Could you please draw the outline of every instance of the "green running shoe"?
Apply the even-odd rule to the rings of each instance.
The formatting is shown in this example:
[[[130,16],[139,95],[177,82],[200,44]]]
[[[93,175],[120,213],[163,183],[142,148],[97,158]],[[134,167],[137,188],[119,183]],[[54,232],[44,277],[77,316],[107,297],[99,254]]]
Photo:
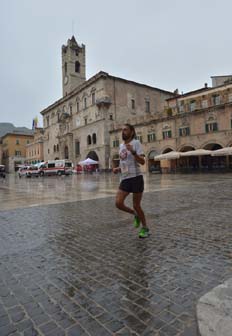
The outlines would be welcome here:
[[[136,214],[134,217],[133,224],[135,228],[138,228],[140,225],[140,220],[138,216]]]
[[[149,235],[149,229],[146,227],[142,227],[139,233],[139,238],[147,238]]]

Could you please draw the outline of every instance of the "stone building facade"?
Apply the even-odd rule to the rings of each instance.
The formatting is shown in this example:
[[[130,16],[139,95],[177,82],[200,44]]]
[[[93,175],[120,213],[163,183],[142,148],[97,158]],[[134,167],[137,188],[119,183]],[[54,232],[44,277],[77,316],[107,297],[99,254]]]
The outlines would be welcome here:
[[[17,170],[19,165],[21,165],[25,163],[26,159],[26,145],[33,141],[33,134],[27,134],[19,133],[16,131],[14,132],[5,134],[1,139],[2,139],[2,162],[6,167],[6,171],[10,173],[11,173]]]
[[[42,111],[44,127],[44,161],[58,158],[61,159],[65,158],[71,160],[76,164],[88,157],[99,161],[99,168],[104,170],[111,167],[114,155],[111,149],[110,132],[116,123],[121,125],[129,120],[135,125],[139,120],[148,121],[152,118],[160,116],[163,111],[165,105],[166,99],[173,97],[173,93],[124,79],[112,76],[105,72],[100,72],[86,81],[85,78],[85,46],[79,46],[73,36],[62,49],[63,96],[63,97]]]
[[[44,161],[43,146],[43,136],[44,132],[43,128],[35,128],[34,131],[34,137],[32,141],[28,144],[26,146],[26,163],[31,164],[33,164]]]
[[[184,152],[192,150],[201,149],[216,150],[225,147],[232,146],[232,85],[231,76],[217,76],[217,81],[212,77],[214,86],[208,88],[206,84],[203,88],[167,99],[165,108],[161,114],[152,116],[150,119],[141,120],[137,119],[135,123],[137,134],[143,143],[145,149],[147,168],[148,169],[152,166],[160,166],[163,171],[169,171],[173,168],[197,166],[201,160],[202,165],[209,168],[215,166],[232,166],[231,157],[215,157],[209,156],[200,158],[196,157],[191,157],[181,158],[177,160],[167,160],[155,162],[154,157],[155,155],[167,153],[171,151]],[[110,133],[111,150],[115,159],[114,164],[117,164],[117,148],[114,148],[115,140],[120,138],[121,131],[120,130],[122,125],[115,123]]]

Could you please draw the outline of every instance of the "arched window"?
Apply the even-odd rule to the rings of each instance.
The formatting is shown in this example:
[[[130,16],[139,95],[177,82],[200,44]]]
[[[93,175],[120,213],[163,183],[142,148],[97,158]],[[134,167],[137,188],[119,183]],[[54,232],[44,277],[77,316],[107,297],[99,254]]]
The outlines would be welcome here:
[[[65,146],[64,151],[64,155],[65,159],[69,159],[69,151],[68,146]]]
[[[97,142],[97,140],[96,133],[93,133],[92,138],[93,145],[94,144],[98,143]]]
[[[90,145],[91,145],[91,136],[89,134],[87,137],[87,144]]]
[[[77,60],[75,63],[75,72],[79,73],[80,71],[80,64]]]

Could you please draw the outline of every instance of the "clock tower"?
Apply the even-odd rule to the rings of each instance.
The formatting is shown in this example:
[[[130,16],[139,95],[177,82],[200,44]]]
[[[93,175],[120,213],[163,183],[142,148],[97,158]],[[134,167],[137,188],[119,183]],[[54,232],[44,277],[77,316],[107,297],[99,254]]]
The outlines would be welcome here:
[[[62,77],[63,97],[69,93],[82,84],[86,79],[85,51],[85,45],[78,45],[74,36],[67,41],[67,45],[62,45]]]

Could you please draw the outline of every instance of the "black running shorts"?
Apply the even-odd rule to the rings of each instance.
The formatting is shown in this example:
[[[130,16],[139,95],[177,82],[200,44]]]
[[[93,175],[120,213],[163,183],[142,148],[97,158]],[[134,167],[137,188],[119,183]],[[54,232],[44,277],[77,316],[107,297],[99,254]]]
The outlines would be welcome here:
[[[135,177],[122,180],[119,187],[120,190],[131,193],[142,193],[144,190],[144,183],[143,176],[141,175]]]

